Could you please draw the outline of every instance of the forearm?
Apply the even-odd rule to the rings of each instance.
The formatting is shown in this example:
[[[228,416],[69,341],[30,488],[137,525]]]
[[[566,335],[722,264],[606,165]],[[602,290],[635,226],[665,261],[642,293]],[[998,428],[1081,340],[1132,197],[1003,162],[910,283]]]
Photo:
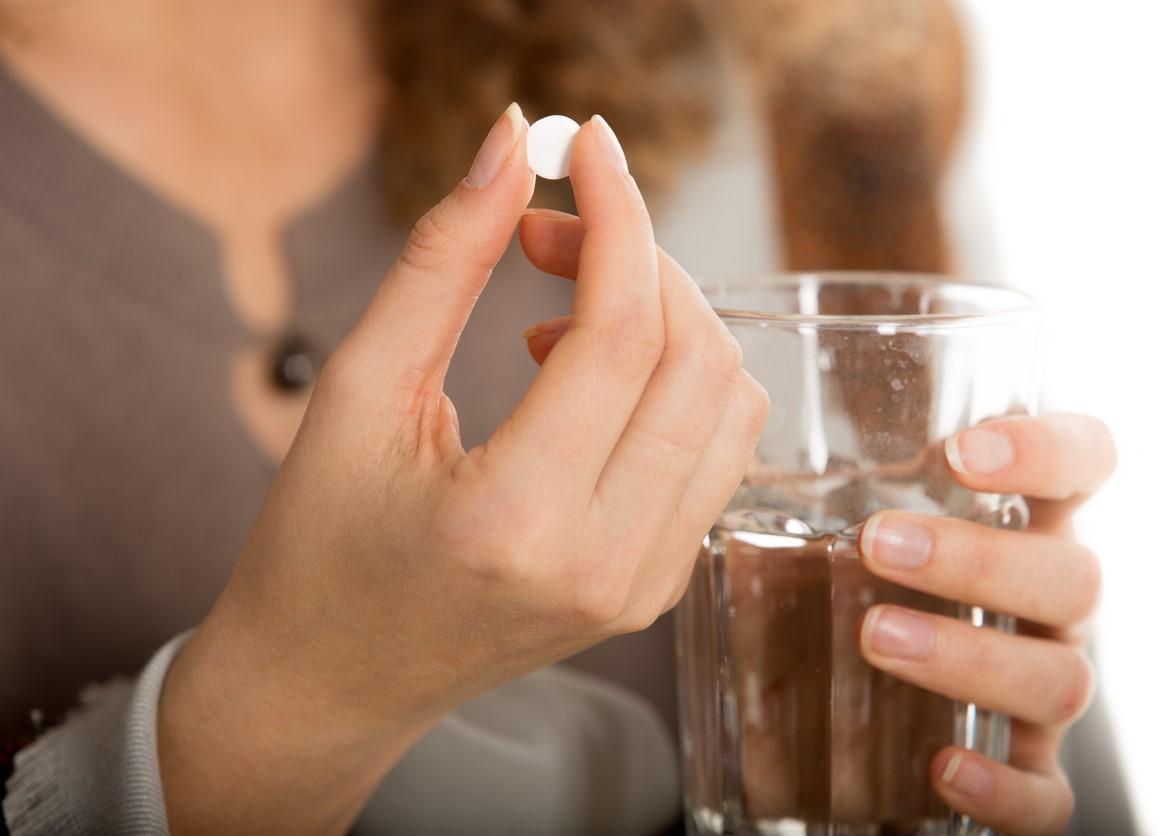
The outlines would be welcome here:
[[[173,834],[271,832],[317,834],[346,832],[380,779],[427,728],[422,722],[395,724],[374,719],[375,714],[333,692],[310,671],[297,670],[297,655],[279,646],[281,638],[258,632],[232,615],[230,605],[220,605],[187,644],[171,668],[160,699],[158,725],[159,761],[168,819]]]

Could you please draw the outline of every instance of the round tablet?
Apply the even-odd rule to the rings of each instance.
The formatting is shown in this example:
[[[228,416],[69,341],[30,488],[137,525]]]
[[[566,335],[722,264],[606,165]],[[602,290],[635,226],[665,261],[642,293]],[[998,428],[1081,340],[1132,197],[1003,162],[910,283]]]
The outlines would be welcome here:
[[[563,115],[551,115],[538,120],[530,126],[527,138],[527,154],[529,166],[537,175],[546,179],[561,179],[568,176],[571,145],[581,126],[573,120]]]

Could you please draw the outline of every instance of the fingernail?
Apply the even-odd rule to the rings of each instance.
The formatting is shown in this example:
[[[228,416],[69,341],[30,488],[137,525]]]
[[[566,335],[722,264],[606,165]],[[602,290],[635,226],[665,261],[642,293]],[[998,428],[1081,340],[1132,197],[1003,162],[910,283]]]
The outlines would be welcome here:
[[[561,319],[556,319],[537,324],[529,327],[522,332],[522,337],[525,339],[540,335],[560,333],[566,330],[569,326],[569,322]]]
[[[591,121],[595,128],[595,134],[600,147],[605,156],[620,170],[625,173],[629,172],[625,154],[614,132],[604,118],[597,114],[591,117]]]
[[[521,132],[523,121],[522,110],[513,101],[495,123],[487,135],[474,160],[466,180],[467,184],[474,188],[481,189],[491,184],[502,168]]]
[[[961,474],[986,476],[1001,472],[1013,462],[1014,454],[1011,439],[1004,434],[988,430],[974,429],[963,431],[945,441],[945,454],[952,468]]]
[[[941,782],[966,795],[977,796],[985,795],[991,789],[991,777],[987,769],[975,760],[966,757],[961,753],[956,752],[949,760],[941,776]]]
[[[928,621],[919,616],[899,609],[881,606],[870,609],[864,620],[861,639],[867,648],[881,655],[903,658],[920,658],[931,652],[935,643],[935,633]]]
[[[897,515],[877,514],[869,519],[863,526],[860,543],[862,552],[877,564],[889,569],[900,570],[918,569],[929,560],[933,546],[931,534],[925,527],[909,519]]]
[[[558,221],[579,221],[578,216],[562,211],[552,209],[537,207],[524,209],[523,215],[535,216]]]

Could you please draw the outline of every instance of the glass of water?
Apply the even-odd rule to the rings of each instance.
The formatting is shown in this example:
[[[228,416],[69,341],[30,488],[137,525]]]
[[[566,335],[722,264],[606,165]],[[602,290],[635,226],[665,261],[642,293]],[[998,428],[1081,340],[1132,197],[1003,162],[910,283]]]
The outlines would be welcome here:
[[[948,810],[929,785],[928,764],[941,747],[955,744],[1005,760],[1009,744],[1009,719],[911,686],[866,664],[856,642],[863,614],[874,603],[890,603],[961,618],[987,629],[1014,630],[1012,619],[893,585],[866,572],[858,558],[857,539],[863,521],[876,511],[892,508],[961,517],[993,527],[1022,528],[1028,513],[1020,497],[974,493],[955,484],[944,460],[943,441],[986,418],[1034,411],[1036,395],[1036,324],[1029,298],[1014,291],[912,274],[837,274],[787,276],[708,285],[705,292],[743,347],[746,369],[768,390],[772,412],[749,473],[703,547],[678,615],[679,684],[686,812],[688,833],[805,835],[982,834],[987,830]]]

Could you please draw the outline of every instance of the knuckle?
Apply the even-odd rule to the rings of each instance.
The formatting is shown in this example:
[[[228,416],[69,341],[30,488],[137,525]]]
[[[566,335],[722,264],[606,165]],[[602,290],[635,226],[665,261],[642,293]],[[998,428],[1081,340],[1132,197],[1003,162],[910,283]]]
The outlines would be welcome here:
[[[668,584],[662,585],[660,593],[656,602],[656,615],[668,612],[675,608],[684,597],[690,586],[697,550],[693,549],[693,561],[686,561],[676,574],[675,580]]]
[[[1045,833],[1062,833],[1068,825],[1072,817],[1076,804],[1075,794],[1069,781],[1063,770],[1057,767],[1054,779],[1053,802],[1050,806],[1048,820],[1038,832]]]
[[[671,361],[683,369],[686,376],[698,381],[705,381],[722,386],[732,386],[739,376],[742,360],[740,347],[733,338],[721,331],[708,328],[701,330],[695,330],[688,334],[670,340],[665,350]]]
[[[684,575],[671,592],[664,606],[663,610],[666,612],[671,610],[677,606],[687,593],[691,582],[691,572]]]
[[[467,551],[467,566],[472,573],[481,579],[497,585],[512,587],[524,586],[531,581],[531,561],[525,558],[529,553],[525,550],[491,542],[483,542],[471,551]]]
[[[1028,456],[1036,467],[1044,466],[1050,488],[1046,498],[1058,500],[1072,499],[1083,490],[1091,491],[1112,474],[1117,462],[1117,451],[1111,432],[1103,421],[1092,416],[1058,413],[1043,417],[1039,417],[1025,427],[1024,439]]]
[[[985,591],[991,591],[996,585],[995,570],[998,564],[993,558],[994,550],[978,548],[971,542],[965,542],[953,556],[956,562],[955,571],[959,576],[959,584],[970,592],[981,594]],[[952,546],[955,545],[948,531],[939,529],[944,527],[937,525],[932,528],[935,539],[933,554],[940,558],[953,552]]]
[[[1075,447],[1067,441],[1065,425],[1059,416],[1011,416],[991,423],[990,428],[1008,437],[1013,445],[1013,460],[1008,469],[1026,482],[1038,484],[1041,498],[1060,501],[1071,497],[1074,490],[1074,478],[1079,459],[1066,453]]]
[[[463,528],[461,537],[457,538],[458,545],[451,553],[461,555],[461,562],[471,575],[493,586],[518,591],[529,590],[539,582],[539,562],[534,558],[539,552],[537,548],[530,546],[524,538],[506,534],[497,529],[492,530],[471,523]],[[483,515],[474,515],[479,521]]]
[[[469,574],[489,583],[504,586],[523,586],[535,580],[539,563],[533,557],[541,553],[537,525],[531,525],[532,514],[519,496],[497,485],[496,481],[468,471],[473,466],[470,456],[462,459],[454,475],[454,487],[443,496],[436,510],[435,519],[439,521],[437,532],[440,552],[456,556],[459,565]]]
[[[1093,442],[1102,453],[1104,465],[1104,478],[1108,478],[1116,468],[1118,457],[1117,446],[1110,429],[1101,419],[1090,416],[1088,420],[1092,427]]]
[[[1080,595],[1078,608],[1072,615],[1072,622],[1077,623],[1087,621],[1096,611],[1100,603],[1103,585],[1103,574],[1101,561],[1093,551],[1083,546],[1079,546],[1081,567]]]
[[[632,202],[612,207],[602,217],[583,217],[582,223],[587,231],[597,233],[605,239],[642,242],[653,248],[647,252],[655,255],[655,248],[651,243],[654,239],[654,231],[650,216],[642,202]]]
[[[1093,696],[1095,676],[1092,665],[1083,652],[1074,649],[1070,651],[1069,675],[1056,708],[1056,720],[1060,723],[1071,723],[1080,717],[1088,708]]]
[[[661,607],[653,602],[645,600],[630,608],[620,621],[619,628],[621,633],[634,633],[644,631],[653,625],[661,613]]]
[[[1016,434],[1015,438],[1019,438],[1016,451],[1016,458],[1023,463],[1023,469],[1030,474],[1030,478],[1040,483],[1043,489],[1039,492],[1042,497],[1057,501],[1063,501],[1071,498],[1075,493],[1080,459],[1077,455],[1067,454],[1073,448],[1063,441],[1058,430],[1048,431],[1038,423],[1026,426],[1026,432]]]
[[[456,247],[456,238],[454,231],[443,217],[439,207],[435,207],[420,218],[414,225],[402,250],[399,260],[401,264],[419,270],[431,269],[442,263]]]
[[[739,341],[718,322],[718,332],[725,347],[727,364],[729,369],[735,374],[739,372],[743,367],[744,359],[743,349]]]
[[[756,437],[760,435],[768,421],[771,405],[769,394],[763,386],[751,375],[743,374],[741,385],[744,391],[743,398],[745,402],[746,417],[748,426],[753,436]]]
[[[734,382],[737,378],[742,367],[743,355],[741,347],[737,340],[719,328],[710,330],[710,334],[701,341],[704,343],[703,354],[708,367],[719,377],[729,382]]]
[[[626,593],[620,581],[604,582],[594,577],[592,582],[576,584],[570,598],[569,610],[576,620],[591,628],[605,630],[619,622],[624,613]]]
[[[433,370],[418,366],[401,368],[387,381],[373,375],[364,350],[357,341],[348,338],[339,345],[326,361],[317,378],[314,396],[335,405],[354,402],[373,393],[388,393],[391,397],[380,399],[386,413],[398,419],[408,416],[415,416],[433,408],[442,394],[442,380]]]
[[[598,336],[601,343],[618,366],[631,366],[638,370],[642,368],[654,368],[659,361],[664,349],[663,323],[658,313],[645,303],[626,304],[600,327]]]
[[[457,567],[478,578],[490,581],[502,581],[508,576],[511,557],[508,548],[487,533],[475,534],[476,522],[481,516],[475,513],[451,513],[453,509],[447,505],[437,509],[442,521],[434,530],[434,545],[437,552],[455,556]]]
[[[961,632],[945,634],[942,630],[931,658],[947,664],[944,659],[945,651],[954,647],[963,646],[963,669],[968,672],[977,671],[1000,671],[1002,662],[992,646],[992,636],[980,635],[977,631],[969,634]]]

